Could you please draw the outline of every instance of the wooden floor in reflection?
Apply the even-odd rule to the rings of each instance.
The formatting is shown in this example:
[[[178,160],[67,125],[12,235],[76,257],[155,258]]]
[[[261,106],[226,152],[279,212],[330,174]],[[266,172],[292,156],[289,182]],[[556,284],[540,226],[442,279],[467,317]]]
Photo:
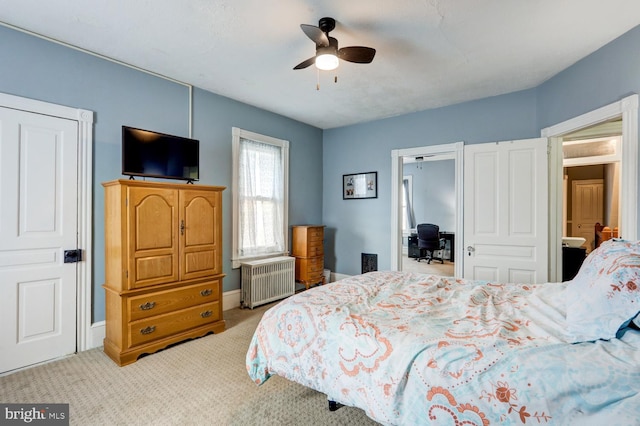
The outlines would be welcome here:
[[[419,262],[412,258],[408,258],[407,255],[403,255],[402,260],[402,265],[401,270],[405,271],[422,273],[445,276],[454,276],[454,264],[446,259],[443,264],[436,260],[432,260],[429,265],[426,260],[422,260]]]

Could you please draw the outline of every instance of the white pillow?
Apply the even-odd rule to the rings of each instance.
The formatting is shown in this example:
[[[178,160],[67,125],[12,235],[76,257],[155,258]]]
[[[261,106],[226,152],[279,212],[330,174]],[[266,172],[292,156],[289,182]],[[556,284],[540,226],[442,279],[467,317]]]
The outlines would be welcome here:
[[[567,284],[567,317],[569,340],[574,343],[602,339],[613,339],[620,328],[627,325],[640,311],[640,241],[632,242],[614,239],[605,242],[588,255],[575,278]]]

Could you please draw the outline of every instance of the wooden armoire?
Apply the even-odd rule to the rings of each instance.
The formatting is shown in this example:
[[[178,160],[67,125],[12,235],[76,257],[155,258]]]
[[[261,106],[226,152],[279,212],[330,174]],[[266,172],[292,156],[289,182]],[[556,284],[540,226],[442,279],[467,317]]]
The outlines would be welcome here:
[[[125,365],[136,361],[141,354],[154,352],[174,343],[191,338],[224,331],[222,295],[222,192],[225,187],[129,180],[118,180],[103,183],[105,191],[105,256],[106,336],[104,340],[104,352],[119,365]]]

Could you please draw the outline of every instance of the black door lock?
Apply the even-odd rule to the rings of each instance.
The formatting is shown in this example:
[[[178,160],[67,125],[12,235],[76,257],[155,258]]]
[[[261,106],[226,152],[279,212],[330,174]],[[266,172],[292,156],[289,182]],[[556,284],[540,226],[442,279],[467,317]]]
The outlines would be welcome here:
[[[64,253],[64,263],[74,263],[78,262],[82,260],[82,250],[80,249],[76,249],[74,250],[65,250]]]

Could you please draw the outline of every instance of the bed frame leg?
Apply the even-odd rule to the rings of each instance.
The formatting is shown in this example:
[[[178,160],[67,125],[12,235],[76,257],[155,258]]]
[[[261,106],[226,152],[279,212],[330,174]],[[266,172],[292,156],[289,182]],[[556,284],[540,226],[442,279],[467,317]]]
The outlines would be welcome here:
[[[328,401],[329,405],[329,410],[331,411],[335,411],[342,407],[343,405],[331,400]]]

